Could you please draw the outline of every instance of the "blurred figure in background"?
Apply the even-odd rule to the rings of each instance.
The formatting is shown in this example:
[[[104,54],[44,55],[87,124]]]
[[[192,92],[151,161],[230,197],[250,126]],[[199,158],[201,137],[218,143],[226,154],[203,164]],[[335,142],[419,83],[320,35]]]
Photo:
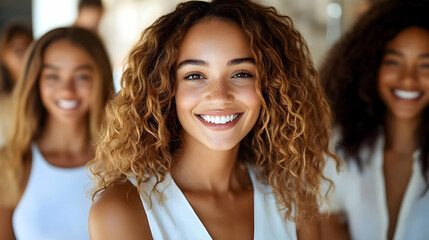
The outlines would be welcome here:
[[[76,26],[88,29],[94,32],[98,32],[99,23],[100,23],[103,13],[103,8],[102,1],[100,0],[79,0],[78,9],[78,15],[74,24]]]
[[[415,239],[428,239],[429,233],[427,222],[429,215],[429,194],[428,190],[429,164],[429,25],[428,17],[429,2],[422,0],[395,1],[378,1],[332,49],[320,71],[320,75],[326,91],[332,102],[339,138],[337,145],[339,152],[348,163],[338,174],[332,169],[326,168],[335,184],[335,191],[329,202],[333,213],[322,222],[323,239],[355,239],[359,240],[376,239]]]
[[[35,43],[28,56],[22,78],[18,81],[14,91],[13,100],[16,104],[11,137],[0,151],[0,211],[0,239],[4,240],[16,238],[22,240],[63,239],[89,239],[87,219],[91,202],[87,197],[86,192],[90,187],[90,181],[85,172],[85,165],[94,155],[93,142],[104,114],[104,107],[107,100],[113,92],[112,73],[108,57],[99,38],[87,29],[73,28],[58,28],[47,33]]]
[[[33,40],[31,28],[24,24],[19,22],[10,22],[4,29],[0,37],[0,146],[2,145],[11,126],[12,104],[11,96],[12,90],[18,78],[23,66],[24,60],[24,55],[28,47]]]

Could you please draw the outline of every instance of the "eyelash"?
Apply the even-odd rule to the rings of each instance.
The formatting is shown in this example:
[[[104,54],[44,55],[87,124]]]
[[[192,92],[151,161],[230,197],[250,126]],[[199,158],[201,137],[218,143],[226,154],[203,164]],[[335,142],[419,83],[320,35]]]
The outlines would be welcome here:
[[[394,60],[386,60],[385,59],[384,64],[389,65],[395,65],[393,66],[399,65],[399,62],[398,62]]]
[[[201,74],[197,73],[191,73],[187,75],[184,77],[184,79],[189,80],[197,80],[204,79],[204,78]],[[191,78],[194,76],[198,76],[198,78]]]
[[[204,79],[206,78],[202,75],[198,73],[191,73],[186,75],[185,75],[184,79],[189,80],[197,80]],[[249,78],[253,77],[253,75],[249,73],[244,71],[241,71],[236,73],[231,77],[234,78]],[[245,75],[243,76],[238,76],[240,75]],[[196,77],[198,78],[193,78]]]
[[[249,73],[244,71],[242,71],[235,73],[233,76],[233,78],[249,78],[253,77],[253,75]],[[246,75],[244,76],[238,77],[237,75]]]
[[[79,75],[81,76],[77,76],[76,79],[79,80],[84,80],[85,81],[90,79],[90,76],[88,75]]]
[[[424,68],[429,68],[429,64],[423,64],[419,67]]]
[[[47,75],[43,78],[50,80],[57,80],[58,78],[58,76],[53,74],[49,74]]]

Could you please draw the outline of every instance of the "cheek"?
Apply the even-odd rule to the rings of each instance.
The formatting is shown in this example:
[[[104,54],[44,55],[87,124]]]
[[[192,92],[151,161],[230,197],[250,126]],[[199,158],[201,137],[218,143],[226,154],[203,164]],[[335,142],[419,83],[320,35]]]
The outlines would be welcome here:
[[[77,93],[78,91],[79,93],[79,95],[84,98],[87,99],[92,102],[96,95],[98,95],[94,92],[94,88],[92,82],[83,82],[76,84]]]
[[[397,74],[385,68],[381,68],[377,77],[377,84],[378,92],[380,96],[383,100],[384,102],[384,95],[388,92],[390,91],[390,86],[392,82],[396,79],[396,76]]]
[[[39,90],[40,96],[42,100],[42,103],[45,104],[47,99],[48,99],[51,94],[55,92],[55,88],[56,89],[54,84],[52,84],[42,81],[40,81],[39,86]]]
[[[182,111],[188,110],[190,109],[197,104],[201,95],[201,94],[198,89],[188,88],[190,87],[184,87],[178,86],[176,90],[175,98],[177,113],[179,114],[177,115],[182,114]]]
[[[259,96],[256,91],[254,87],[249,87],[241,90],[239,95],[238,95],[241,101],[245,103],[248,107],[251,110],[259,112],[259,111],[261,107],[261,101]]]

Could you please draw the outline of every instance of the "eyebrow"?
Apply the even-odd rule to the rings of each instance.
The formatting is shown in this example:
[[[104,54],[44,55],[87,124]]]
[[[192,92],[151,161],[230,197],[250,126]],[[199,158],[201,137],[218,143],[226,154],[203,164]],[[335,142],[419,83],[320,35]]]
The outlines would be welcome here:
[[[400,52],[393,50],[387,50],[386,49],[385,54],[391,54],[400,56],[404,56],[405,55]]]
[[[87,64],[83,65],[80,65],[73,69],[74,71],[83,70],[91,70],[94,68],[91,65]],[[50,69],[57,70],[60,68],[56,66],[51,64],[44,64],[43,67],[43,69],[47,68]]]
[[[243,63],[250,63],[255,64],[255,60],[252,58],[236,58],[238,59],[233,59],[229,61],[227,65],[229,66],[234,65],[240,64]]]
[[[208,62],[204,61],[205,60],[195,59],[188,59],[183,61],[178,64],[177,69],[179,69],[185,65],[189,65],[204,66],[208,66]]]
[[[178,64],[177,69],[179,69],[185,65],[207,66],[209,65],[208,62],[200,59],[188,59],[183,61]],[[255,60],[252,58],[246,57],[248,58],[238,58],[230,60],[227,64],[228,66],[241,64],[244,63],[250,63],[255,64]]]
[[[399,56],[404,56],[404,54],[400,52],[393,50],[386,50],[387,51],[384,53],[388,54],[393,54]],[[423,53],[425,54],[421,54],[417,57],[422,58],[429,58],[429,53]]]

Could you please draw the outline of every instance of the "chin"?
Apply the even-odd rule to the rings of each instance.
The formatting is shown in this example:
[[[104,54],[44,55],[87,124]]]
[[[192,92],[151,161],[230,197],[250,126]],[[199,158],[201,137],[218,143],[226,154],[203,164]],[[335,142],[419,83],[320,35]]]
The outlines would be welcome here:
[[[238,144],[230,143],[230,144],[223,142],[221,143],[217,143],[205,144],[207,148],[213,151],[220,152],[225,151],[229,151],[234,149]]]

